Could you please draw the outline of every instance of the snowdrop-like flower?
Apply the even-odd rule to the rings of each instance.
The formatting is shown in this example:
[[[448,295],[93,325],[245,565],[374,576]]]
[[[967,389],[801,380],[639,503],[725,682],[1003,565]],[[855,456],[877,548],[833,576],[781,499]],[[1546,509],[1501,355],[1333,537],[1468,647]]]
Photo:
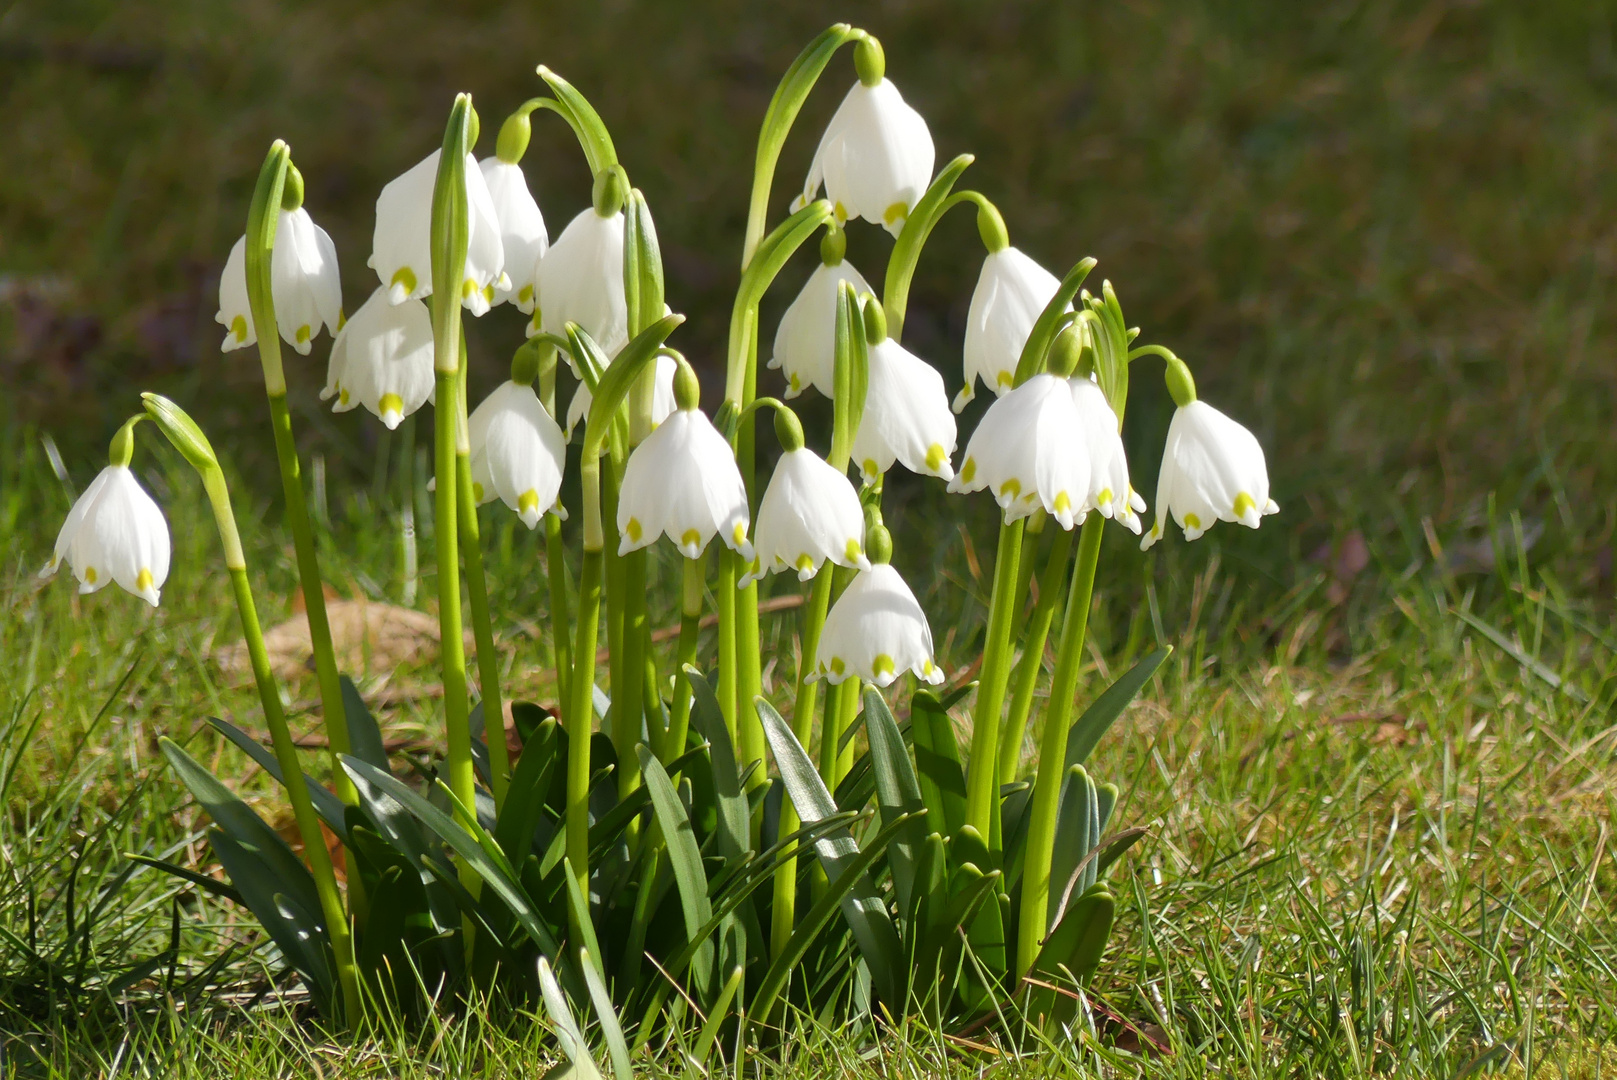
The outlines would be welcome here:
[[[271,256],[271,292],[279,333],[284,341],[302,355],[310,354],[312,340],[324,326],[335,336],[342,321],[340,280],[335,247],[328,234],[313,222],[306,209],[280,210]],[[257,339],[248,296],[245,261],[246,239],[243,235],[233,246],[220,279],[219,304],[216,321],[228,329],[220,350],[228,352],[255,344]]]
[[[435,382],[433,337],[430,312],[420,300],[410,300],[396,306],[390,302],[388,290],[379,287],[339,332],[331,350],[326,388],[321,393],[322,400],[337,399],[332,411],[343,412],[362,404],[391,430],[434,396]]]
[[[566,322],[574,322],[588,332],[607,357],[612,357],[628,342],[627,309],[623,279],[624,214],[620,211],[606,217],[589,208],[576,215],[539,261],[537,272],[537,307],[528,329],[530,337],[542,331],[564,336]]]
[[[749,511],[745,486],[729,445],[698,407],[699,389],[694,371],[681,361],[675,381],[676,409],[629,455],[619,495],[617,521],[620,537],[619,555],[647,546],[665,533],[686,558],[698,558],[715,534],[749,563],[754,551],[747,539]]]
[[[441,150],[435,150],[413,168],[386,184],[377,200],[373,252],[367,264],[377,272],[390,303],[397,305],[433,293],[431,269],[431,209]],[[480,168],[469,153],[466,158],[465,177],[469,214],[469,238],[461,300],[472,315],[481,316],[493,304],[497,290],[511,288],[506,274],[501,222]]]
[[[567,516],[557,502],[565,457],[565,441],[559,428],[530,385],[508,380],[484,399],[467,418],[474,494],[479,504],[499,498],[532,530],[545,512],[554,509],[560,518]]]
[[[878,76],[873,82],[858,81],[849,91],[824,132],[806,179],[801,206],[816,198],[822,184],[840,219],[860,218],[885,227],[896,237],[913,207],[931,183],[935,151],[926,122],[887,78]]]
[[[1144,550],[1163,537],[1165,518],[1169,516],[1183,529],[1186,540],[1195,541],[1217,520],[1241,523],[1256,529],[1262,516],[1278,512],[1279,507],[1269,496],[1269,483],[1263,450],[1251,432],[1210,405],[1193,399],[1180,404],[1169,426],[1156,496],[1156,519],[1141,543]]]
[[[659,355],[656,360],[656,372],[653,391],[652,418],[653,429],[659,425],[675,410],[674,380],[678,365],[673,358],[665,355]],[[576,426],[587,420],[588,411],[593,399],[588,387],[581,383],[576,389],[568,406],[565,430],[566,439],[570,441]]]
[[[877,526],[869,540],[873,566],[857,574],[827,614],[816,654],[813,678],[823,678],[835,685],[853,676],[886,688],[903,672],[909,671],[931,685],[944,681],[944,673],[932,662],[933,640],[926,617],[910,588],[886,560],[892,547],[884,528]]]
[[[1090,508],[1092,461],[1082,419],[1066,377],[1043,372],[993,402],[970,439],[959,474],[948,485],[951,492],[969,492],[990,488],[1009,523],[1027,516],[1041,506],[1065,529],[1071,529]]]
[[[784,451],[761,500],[754,536],[757,563],[740,578],[740,588],[773,572],[795,569],[801,582],[812,578],[826,560],[841,566],[869,570],[871,565],[863,552],[864,516],[859,497],[846,475],[805,447],[801,427],[794,414],[779,410],[775,427]]]
[[[1085,376],[1068,379],[1087,444],[1090,463],[1090,487],[1086,504],[1138,534],[1142,531],[1138,514],[1146,509],[1145,501],[1132,487],[1117,418],[1099,385]]]
[[[483,160],[479,165],[499,223],[506,276],[510,279],[504,287],[496,288],[493,303],[497,305],[508,300],[526,315],[534,310],[536,295],[535,275],[538,263],[548,249],[548,235],[542,214],[531,193],[520,165],[492,156]]]
[[[940,373],[888,337],[870,344],[867,395],[860,423],[852,444],[852,455],[866,483],[872,483],[897,461],[913,472],[952,481],[954,474],[950,460],[956,444],[956,424]]]
[[[51,560],[41,572],[42,578],[54,574],[64,559],[70,564],[83,594],[94,592],[113,582],[157,607],[170,564],[171,544],[168,528],[159,507],[140,485],[127,464],[113,464],[104,469],[76,501],[60,531]]]
[[[837,301],[841,282],[848,281],[854,286],[856,296],[873,292],[865,279],[851,263],[839,258],[835,263],[822,262],[814,271],[782,317],[778,327],[768,368],[781,370],[787,381],[786,399],[794,398],[811,385],[828,399],[834,397],[834,367]]]
[[[1059,280],[1015,247],[1006,247],[986,255],[969,308],[963,352],[965,386],[952,404],[957,414],[975,397],[977,380],[998,395],[1011,390],[1020,356],[1038,317],[1060,286]]]

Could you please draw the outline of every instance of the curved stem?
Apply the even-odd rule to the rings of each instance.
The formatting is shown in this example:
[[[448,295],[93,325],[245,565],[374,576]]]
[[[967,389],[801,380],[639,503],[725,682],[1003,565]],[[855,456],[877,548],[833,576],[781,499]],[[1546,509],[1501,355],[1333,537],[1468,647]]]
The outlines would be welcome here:
[[[964,171],[975,160],[972,154],[962,154],[957,157],[938,174],[914,208],[895,242],[887,267],[882,292],[882,305],[887,318],[888,336],[896,341],[901,339],[905,318],[910,287],[921,253],[933,230],[946,211],[961,200],[949,198],[949,193]]]
[[[1001,525],[980,679],[973,715],[973,729],[968,770],[966,823],[976,828],[981,837],[988,839],[997,834],[998,761],[1002,711],[1008,675],[1008,650],[1014,613],[1012,609],[1024,523],[1020,521]]]
[[[1083,524],[1057,652],[1057,662],[1039,744],[1039,758],[1031,806],[1023,875],[1016,971],[1019,976],[1030,969],[1046,934],[1052,846],[1061,784],[1066,771],[1065,758],[1071,712],[1081,662],[1104,519],[1092,512]]]

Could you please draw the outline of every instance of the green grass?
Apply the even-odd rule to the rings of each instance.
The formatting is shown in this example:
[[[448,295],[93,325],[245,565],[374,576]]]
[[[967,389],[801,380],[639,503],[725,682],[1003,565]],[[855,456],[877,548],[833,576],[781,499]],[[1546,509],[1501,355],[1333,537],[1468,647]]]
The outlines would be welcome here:
[[[872,15],[894,78],[930,119],[941,155],[978,153],[968,178],[1003,206],[1013,240],[1056,269],[1093,253],[1135,322],[1195,364],[1203,394],[1260,432],[1284,512],[1253,535],[1223,525],[1192,547],[1173,540],[1144,557],[1113,536],[1098,581],[1087,696],[1161,638],[1176,655],[1097,752],[1096,771],[1124,785],[1119,821],[1152,829],[1118,874],[1119,931],[1096,984],[1101,1038],[1015,1063],[918,1033],[807,1032],[782,1074],[1094,1073],[1124,1076],[1450,1076],[1478,1060],[1544,1077],[1612,1075],[1617,960],[1609,827],[1614,796],[1611,381],[1616,76],[1609,11],[1587,4],[1143,3],[1125,6],[911,4]],[[198,724],[210,712],[260,730],[252,693],[212,659],[239,637],[205,510],[186,466],[143,435],[139,465],[176,536],[175,567],[158,613],[113,590],[84,598],[34,579],[69,501],[37,438],[50,431],[81,490],[138,388],[161,389],[195,410],[231,462],[265,621],[285,618],[296,583],[251,356],[217,357],[211,290],[268,139],[288,137],[309,183],[309,208],[338,240],[351,309],[371,286],[364,266],[375,191],[434,144],[451,91],[474,90],[490,133],[500,112],[535,91],[534,62],[550,62],[596,102],[658,218],[688,356],[720,355],[756,123],[777,73],[808,35],[844,12],[712,2],[692,8],[641,4],[445,9],[440,5],[128,4],[15,5],[0,21],[8,166],[0,182],[0,370],[9,400],[0,429],[0,789],[0,1075],[527,1075],[555,1052],[531,1023],[445,1025],[344,1048],[299,1025],[292,1000],[259,998],[273,960],[242,915],[143,869],[81,930],[130,849],[209,865],[201,816],[162,766],[156,736],[181,738],[274,816],[272,786]],[[376,481],[377,425],[317,409],[323,348],[290,366],[301,434],[331,466],[324,567],[343,594],[400,598],[394,491]],[[977,654],[994,536],[988,506],[897,483],[888,500],[902,570],[917,587],[949,671]],[[485,512],[512,695],[547,695],[538,546],[504,514]],[[907,340],[955,381],[960,322],[979,256],[965,221],[942,227],[915,282]],[[588,180],[561,132],[542,128],[529,162],[553,234],[585,203]],[[1146,370],[1128,420],[1133,471],[1149,500],[1168,404]],[[472,326],[474,396],[498,377],[516,322],[501,311]],[[438,733],[433,699],[409,696],[383,717],[392,733]],[[130,965],[163,955],[178,904],[180,955],[134,986],[102,995]],[[791,620],[765,623],[777,688],[792,677]],[[1111,1014],[1173,1048],[1170,1055],[1128,1056]],[[789,146],[775,201],[792,189],[813,141]],[[313,679],[291,688],[297,729],[312,729]],[[824,121],[839,90],[824,87],[804,114],[805,131]],[[854,261],[876,266],[882,244],[856,233]],[[859,1056],[875,1045],[903,1050],[887,1062]],[[680,1072],[672,1054],[645,1067]]]

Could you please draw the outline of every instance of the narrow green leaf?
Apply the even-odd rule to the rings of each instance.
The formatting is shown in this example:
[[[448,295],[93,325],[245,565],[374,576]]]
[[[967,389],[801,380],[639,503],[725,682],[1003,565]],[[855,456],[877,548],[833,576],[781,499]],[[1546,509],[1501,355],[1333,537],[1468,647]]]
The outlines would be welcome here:
[[[544,65],[539,65],[537,72],[550,88],[557,101],[563,108],[558,110],[573,128],[593,174],[617,164],[618,160],[613,142],[606,126],[597,112],[584,96],[566,80]]]
[[[614,1076],[623,1080],[633,1080],[631,1057],[618,1017],[599,966],[598,955],[585,947],[580,952],[580,964],[593,1007],[611,1058]],[[569,865],[569,880],[573,877]]]
[[[643,743],[636,747],[641,763],[644,781],[651,795],[679,892],[688,942],[699,941],[696,936],[712,916],[706,878],[699,849],[687,813],[664,768]],[[698,949],[693,964],[697,981],[704,994],[712,991],[712,951],[704,945]]]
[[[732,970],[700,1031],[693,1050],[693,1056],[698,1066],[704,1070],[721,1025],[729,1014],[730,1006],[742,984],[745,970],[738,965]]]
[[[1115,901],[1106,885],[1102,882],[1088,890],[1070,908],[1048,937],[1034,965],[1034,970],[1059,977],[1064,966],[1081,984],[1087,982],[1099,965],[1115,916]]]
[[[1064,767],[1069,769],[1074,765],[1083,763],[1112,724],[1171,653],[1173,646],[1165,646],[1140,660],[1096,699],[1069,729]]]
[[[871,686],[864,690],[864,715],[875,779],[876,796],[883,823],[890,824],[901,816],[910,816],[911,822],[895,839],[891,846],[888,861],[891,868],[899,911],[908,912],[911,908],[917,861],[927,835],[924,823],[925,807],[917,777],[897,723],[880,692]]]
[[[751,848],[751,841],[748,803],[738,770],[733,746],[716,697],[710,685],[698,669],[686,664],[684,670],[693,694],[691,722],[709,744],[718,813],[717,837],[719,853],[726,860],[738,859]]]
[[[952,722],[944,705],[929,694],[917,692],[912,699],[911,728],[919,784],[928,815],[928,831],[954,837],[964,825],[966,820],[966,785]]]
[[[247,733],[232,723],[216,717],[208,717],[209,723],[242,751],[284,788],[285,784],[284,774],[276,757]],[[338,837],[346,842],[347,828],[345,817],[346,807],[337,796],[309,774],[304,773],[305,782],[313,805],[319,816]]]
[[[1014,378],[1015,385],[1019,386],[1043,369],[1046,354],[1066,310],[1078,293],[1088,274],[1096,264],[1095,258],[1084,258],[1066,276],[1037,319],[1020,356]]]
[[[559,725],[554,718],[546,717],[524,741],[523,749],[513,773],[496,824],[495,837],[510,863],[515,866],[521,866],[529,852],[562,759]]]
[[[126,857],[137,863],[160,870],[222,898],[246,907],[246,903],[239,891],[226,883],[211,877],[166,861],[130,852]]]
[[[353,681],[344,674],[340,678],[346,723],[349,733],[351,754],[385,771],[390,771],[384,739],[378,723],[364,702]]]
[[[607,436],[611,420],[615,418],[634,381],[645,364],[653,362],[664,341],[684,320],[684,315],[672,314],[655,321],[633,339],[606,365],[594,390],[586,425],[585,454],[598,456]],[[594,346],[588,334],[570,322],[567,327],[568,335],[580,352]]]

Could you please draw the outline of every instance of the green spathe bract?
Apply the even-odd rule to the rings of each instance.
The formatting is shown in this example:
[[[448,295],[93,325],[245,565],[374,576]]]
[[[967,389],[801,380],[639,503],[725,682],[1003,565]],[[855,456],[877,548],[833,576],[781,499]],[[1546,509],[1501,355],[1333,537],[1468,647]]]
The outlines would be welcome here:
[[[431,203],[436,578],[443,722],[442,756],[423,765],[425,784],[394,770],[382,727],[316,630],[314,649],[331,760],[330,790],[299,761],[246,584],[245,562],[214,447],[176,404],[148,394],[146,411],[202,477],[216,511],[273,752],[256,744],[246,724],[214,723],[287,792],[305,851],[301,857],[177,744],[163,750],[214,822],[214,846],[231,884],[148,859],[249,908],[328,1017],[360,1025],[365,1001],[414,1017],[491,992],[538,1005],[579,1075],[627,1075],[637,1053],[672,1040],[703,1068],[716,1056],[778,1046],[793,1017],[912,1019],[954,1031],[998,1017],[1008,1040],[1064,1039],[1101,964],[1119,908],[1105,874],[1143,831],[1114,827],[1119,789],[1093,776],[1086,759],[1167,655],[1152,652],[1073,720],[1104,521],[1091,511],[1078,532],[1053,536],[1041,568],[1035,565],[1049,519],[1001,526],[979,679],[935,692],[898,682],[890,697],[852,676],[825,691],[809,676],[830,603],[855,572],[826,565],[807,589],[790,693],[766,694],[757,586],[738,587],[738,556],[722,549],[712,582],[705,553],[678,564],[678,642],[666,647],[650,627],[660,567],[646,548],[618,555],[615,506],[629,458],[658,423],[659,364],[675,366],[671,397],[680,410],[701,404],[696,369],[667,344],[685,317],[666,313],[663,263],[648,195],[633,184],[602,118],[573,85],[541,65],[549,94],[522,103],[499,130],[496,153],[508,165],[524,158],[534,111],[553,111],[570,125],[592,174],[595,211],[624,214],[623,292],[630,341],[612,356],[577,322],[516,348],[510,378],[536,391],[554,416],[561,355],[593,396],[579,449],[578,563],[570,575],[560,518],[547,517],[544,553],[556,709],[517,700],[508,709],[521,749],[508,754],[501,631],[540,623],[534,610],[497,611],[485,566],[466,411],[468,367],[461,299],[470,229],[465,170],[480,128],[469,95],[453,100]],[[972,156],[957,157],[914,205],[894,246],[880,299],[843,284],[835,297],[831,430],[813,431],[756,385],[760,308],[778,273],[816,235],[822,257],[840,259],[847,241],[837,207],[816,200],[768,228],[775,166],[799,109],[840,46],[853,42],[856,75],[869,87],[885,79],[886,55],[874,37],[839,23],[794,61],[769,107],[760,137],[717,420],[752,497],[758,409],[771,406],[783,450],[827,443],[826,461],[843,474],[868,409],[871,348],[903,333],[911,283],[930,234],[951,207],[973,205],[979,237],[990,254],[1010,245],[1006,218],[981,192],[954,189]],[[1015,376],[1095,377],[1121,419],[1132,358],[1162,356],[1176,401],[1195,394],[1188,367],[1163,346],[1136,347],[1110,282],[1096,298],[1082,289],[1095,260],[1079,260],[1033,325]],[[276,208],[300,201],[304,184],[279,141],[268,154],[248,216],[248,279],[257,325],[273,328],[267,266]],[[305,516],[275,333],[258,337],[301,578],[313,629],[321,583]],[[895,545],[878,476],[861,492],[865,552],[890,577]],[[462,604],[470,610],[481,700],[470,701]],[[348,896],[338,886],[321,824],[343,845]],[[1045,637],[1059,624],[1055,671],[1040,705]],[[963,754],[953,713],[969,712],[973,737]],[[701,638],[708,604],[717,609],[717,642]],[[1036,732],[1037,763],[1022,765],[1027,728]],[[114,459],[133,452],[130,427],[114,439]],[[892,656],[878,655],[867,676],[892,675]],[[917,616],[912,638],[930,650],[930,631]]]

